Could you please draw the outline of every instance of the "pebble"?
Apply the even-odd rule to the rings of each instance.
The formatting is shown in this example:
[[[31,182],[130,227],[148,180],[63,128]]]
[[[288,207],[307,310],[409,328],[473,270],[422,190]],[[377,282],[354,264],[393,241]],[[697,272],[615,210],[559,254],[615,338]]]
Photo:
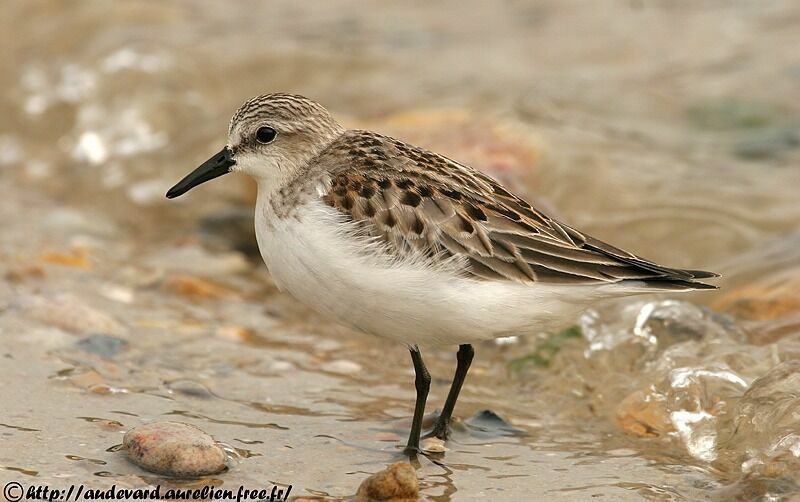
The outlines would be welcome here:
[[[206,399],[213,397],[213,395],[209,389],[200,383],[190,380],[178,380],[170,382],[165,385],[173,392],[176,392],[188,396]]]
[[[65,330],[77,333],[104,333],[112,335],[122,334],[124,330],[120,323],[110,316],[85,304],[76,298],[66,295],[61,295],[54,297],[43,297],[39,296],[24,298],[21,302],[24,312],[28,317]]]
[[[40,260],[45,263],[77,268],[87,269],[91,268],[88,251],[84,248],[76,248],[67,253],[58,252],[52,251],[43,253],[40,257]]]
[[[445,446],[445,442],[438,438],[434,437],[429,437],[422,440],[420,444],[421,449],[425,452],[430,453],[443,453],[447,451],[447,449]]]
[[[651,394],[641,390],[637,390],[630,394],[621,401],[616,411],[616,419],[620,427],[626,432],[641,437],[657,437],[669,434],[675,431],[667,409],[665,399],[657,399]]]
[[[112,284],[106,284],[101,286],[99,291],[104,297],[117,302],[125,304],[133,304],[135,297],[134,291],[129,288]]]
[[[410,464],[401,462],[393,464],[364,480],[359,487],[356,496],[357,502],[386,501],[414,501],[419,500],[419,485],[415,470]]]
[[[362,370],[362,366],[355,362],[347,360],[335,360],[322,364],[321,368],[323,371],[340,374],[354,374],[359,372]]]
[[[222,337],[245,342],[255,336],[255,333],[251,330],[247,328],[239,326],[219,326],[216,330],[216,335]]]
[[[273,373],[282,373],[295,370],[296,366],[292,363],[288,361],[278,360],[271,363],[267,366],[267,370]]]
[[[15,283],[21,283],[28,279],[41,279],[46,276],[45,269],[39,264],[11,264],[8,268],[5,274],[5,279],[10,282]]]
[[[238,295],[235,291],[227,287],[215,283],[203,278],[186,275],[180,275],[168,279],[165,283],[165,288],[170,291],[192,299],[217,299],[228,298]]]
[[[89,370],[85,372],[73,375],[68,378],[69,382],[78,387],[88,389],[97,386],[101,386],[106,384],[105,380],[96,370]]]
[[[226,468],[226,454],[210,435],[198,428],[189,424],[174,422],[157,422],[139,426],[127,432],[123,439],[123,445],[130,460],[137,465],[149,471],[175,477],[194,477],[218,473]]]

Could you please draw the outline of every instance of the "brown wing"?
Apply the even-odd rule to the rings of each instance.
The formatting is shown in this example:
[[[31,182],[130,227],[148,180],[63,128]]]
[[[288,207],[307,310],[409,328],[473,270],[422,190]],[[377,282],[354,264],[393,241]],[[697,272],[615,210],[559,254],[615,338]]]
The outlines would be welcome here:
[[[443,260],[454,256],[465,259],[466,273],[480,279],[573,284],[598,284],[625,281],[642,281],[658,289],[702,289],[715,287],[693,281],[697,278],[714,277],[714,273],[665,268],[604,243],[556,221],[505,189],[492,178],[437,154],[420,149],[390,138],[362,131],[350,131],[322,153],[317,162],[331,177],[330,189],[323,199],[331,206],[346,214],[369,234],[383,240],[391,252],[401,256],[413,252],[426,254],[431,260]]]

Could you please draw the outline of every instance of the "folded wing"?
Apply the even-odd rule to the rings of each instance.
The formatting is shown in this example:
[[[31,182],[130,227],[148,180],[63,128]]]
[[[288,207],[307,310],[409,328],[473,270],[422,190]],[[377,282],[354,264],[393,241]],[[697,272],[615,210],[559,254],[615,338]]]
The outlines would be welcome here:
[[[350,131],[320,155],[318,164],[329,176],[331,181],[323,200],[358,224],[364,232],[385,242],[387,251],[401,258],[411,254],[425,256],[432,261],[460,259],[465,274],[477,279],[529,283],[574,284],[578,285],[628,282],[648,288],[668,290],[711,289],[716,287],[696,280],[717,276],[710,272],[666,268],[598,240],[551,218],[508,191],[492,178],[440,155],[386,137],[363,131]]]

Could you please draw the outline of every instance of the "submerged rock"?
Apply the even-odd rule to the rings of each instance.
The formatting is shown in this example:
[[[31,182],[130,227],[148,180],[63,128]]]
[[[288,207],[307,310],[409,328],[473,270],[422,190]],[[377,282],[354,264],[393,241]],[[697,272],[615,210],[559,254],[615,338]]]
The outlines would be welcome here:
[[[419,500],[419,483],[414,469],[409,463],[395,463],[365,479],[360,485],[356,495],[356,500],[360,502],[383,501],[414,501]]]
[[[726,366],[708,364],[700,367],[678,367],[667,372],[663,379],[627,396],[617,407],[616,416],[618,423],[626,432],[642,437],[657,437],[666,436],[675,437],[690,455],[700,460],[711,461],[715,459],[718,436],[717,429],[721,416],[727,416],[747,386],[747,382],[739,375]]]
[[[666,397],[656,393],[642,390],[637,390],[628,395],[620,404],[616,411],[616,418],[619,425],[625,432],[641,437],[658,437],[675,431],[665,404]]]
[[[714,303],[714,307],[746,320],[758,320],[762,321],[778,319],[793,316],[800,316],[800,297],[797,293],[800,288],[800,266],[786,270],[781,270],[765,275],[760,275],[755,280],[731,289]]]
[[[732,419],[722,430],[728,435],[720,442],[720,465],[733,470],[738,466],[743,474],[751,476],[778,477],[783,476],[800,482],[800,360],[792,360],[780,364],[752,383],[737,404],[731,415]]]
[[[160,474],[177,477],[194,477],[218,473],[225,469],[227,457],[224,451],[209,434],[192,425],[176,422],[158,422],[139,426],[127,432],[123,440],[123,445],[130,460],[144,469]]]

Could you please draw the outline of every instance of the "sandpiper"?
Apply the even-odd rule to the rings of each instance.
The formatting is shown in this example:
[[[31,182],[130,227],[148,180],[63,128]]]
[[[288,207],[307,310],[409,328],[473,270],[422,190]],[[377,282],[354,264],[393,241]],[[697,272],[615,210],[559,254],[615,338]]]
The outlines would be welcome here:
[[[445,404],[430,435],[446,441],[454,407],[474,354],[472,342],[506,336],[541,333],[568,322],[597,299],[646,293],[716,288],[696,280],[717,276],[711,272],[667,268],[602,242],[548,216],[487,175],[444,156],[374,132],[344,129],[323,106],[300,95],[268,94],[248,100],[236,111],[229,125],[227,145],[170,189],[166,196],[173,199],[200,184],[230,172],[243,172],[257,181],[255,228],[259,250],[276,284],[313,309],[360,330],[404,343],[409,348],[415,372],[416,402],[406,453],[418,453],[422,421],[431,379],[420,352],[420,345],[458,344],[457,367]]]

